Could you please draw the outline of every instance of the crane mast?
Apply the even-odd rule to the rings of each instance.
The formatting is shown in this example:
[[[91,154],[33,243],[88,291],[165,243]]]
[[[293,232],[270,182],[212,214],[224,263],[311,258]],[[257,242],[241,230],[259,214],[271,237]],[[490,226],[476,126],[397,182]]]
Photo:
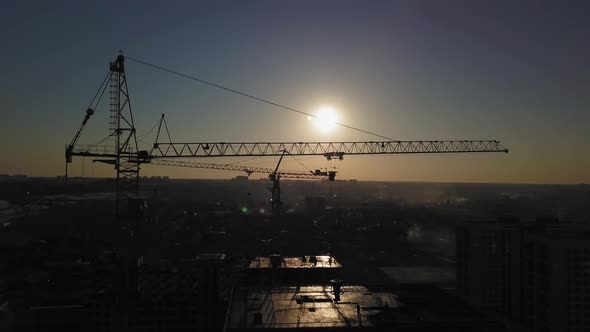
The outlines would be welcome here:
[[[272,181],[271,196],[271,204],[272,214],[276,221],[280,221],[280,214],[282,205],[280,189],[280,182],[281,174],[278,173],[278,170],[286,152],[286,150],[283,150],[281,155],[273,172],[269,175],[269,179]]]
[[[115,61],[110,64],[110,69],[111,75],[109,81],[109,87],[110,91],[109,100],[109,110],[110,108],[109,121],[110,129],[114,135],[116,140],[115,147],[115,167],[117,174],[117,214],[121,213],[120,198],[130,199],[137,198],[139,194],[139,183],[140,159],[135,127],[128,89],[124,63],[124,56],[120,54]]]

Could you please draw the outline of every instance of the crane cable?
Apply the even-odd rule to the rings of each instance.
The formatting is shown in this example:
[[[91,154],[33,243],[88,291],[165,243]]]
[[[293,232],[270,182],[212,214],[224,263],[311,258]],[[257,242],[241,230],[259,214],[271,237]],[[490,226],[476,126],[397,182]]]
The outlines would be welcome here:
[[[204,84],[239,95],[289,111],[305,115],[319,120],[319,116],[291,107],[266,99],[249,94],[230,88],[199,78],[157,65],[136,58],[125,56],[125,58],[137,63],[163,71]],[[391,138],[363,129],[338,122],[334,122],[336,125],[353,130],[391,141],[398,141],[398,140]]]
[[[97,146],[105,142],[106,140],[115,135],[114,131],[113,133],[111,133],[107,136],[101,140],[93,144],[89,145],[87,149],[91,150],[92,149]]]
[[[160,121],[156,121],[156,122],[152,128],[143,134],[139,135],[138,137],[144,138],[153,132],[157,126],[158,126]]]
[[[143,134],[137,136],[137,140],[142,143],[147,147],[149,147],[153,146],[153,143],[151,144],[144,141],[143,138],[144,138],[152,133],[158,125],[159,125],[160,121],[156,121],[156,122],[152,128]]]
[[[244,162],[253,160],[261,158],[263,158],[263,156],[256,156],[251,158],[240,160],[235,162],[224,164],[226,166],[232,165]]]
[[[99,89],[99,90],[95,96],[92,100],[89,106],[90,109],[99,93],[102,89],[102,91],[94,109],[96,110],[104,93],[106,89],[106,85],[104,90],[103,86],[106,80],[106,77]],[[141,139],[152,133],[159,123],[159,121],[157,121],[152,128],[143,134],[138,136],[137,139],[148,147],[152,145],[151,144],[144,141]],[[113,131],[103,139],[89,146],[88,149],[91,149],[101,144],[111,137],[115,135],[116,133],[117,132]],[[109,72],[109,76],[110,74],[112,72]],[[107,77],[108,79],[108,74]]]
[[[306,169],[311,173],[312,173],[314,172],[310,169],[304,164],[294,156],[290,154],[288,155],[290,156],[302,166]]]
[[[99,105],[106,90],[108,86],[107,82],[110,75],[112,71],[109,71],[103,80],[97,91],[91,101],[87,109],[95,111]],[[76,138],[75,136],[71,141],[70,145],[74,144],[77,137],[79,137],[84,131],[85,127],[83,124]],[[98,101],[97,99],[98,96]]]
[[[105,85],[112,71],[109,71],[106,76],[103,80],[98,90],[91,101],[88,107],[89,108],[91,108],[96,109],[96,108],[100,102],[105,91],[108,85],[108,84]],[[95,101],[99,94],[100,92],[100,96],[94,107],[92,107]]]

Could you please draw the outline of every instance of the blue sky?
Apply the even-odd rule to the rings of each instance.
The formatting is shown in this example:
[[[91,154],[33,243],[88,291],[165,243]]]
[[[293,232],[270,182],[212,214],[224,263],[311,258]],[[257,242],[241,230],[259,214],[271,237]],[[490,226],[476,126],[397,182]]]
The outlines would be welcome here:
[[[132,56],[314,113],[323,104],[337,108],[341,122],[399,139],[499,139],[512,151],[506,155],[350,157],[330,165],[340,169],[342,178],[377,180],[556,183],[590,182],[588,128],[589,119],[588,70],[590,24],[587,19],[589,6],[585,2],[501,1],[290,1],[82,2],[22,2],[7,4],[1,14],[3,46],[0,55],[4,71],[0,81],[2,94],[1,149],[6,157],[0,161],[0,172],[55,176],[63,174],[63,146],[71,139],[111,60],[119,49]],[[129,62],[127,71],[138,131],[145,134],[164,112],[177,140],[189,141],[316,140],[372,140],[376,138],[341,128],[326,133],[317,130],[304,116],[284,111]],[[232,177],[235,173],[145,167],[146,175],[167,175],[179,177]],[[97,112],[82,143],[94,143],[107,134],[107,112]],[[114,172],[109,167],[86,164],[85,175],[108,176]],[[329,166],[321,157],[302,159],[311,168]],[[251,161],[256,165],[273,165],[273,159]],[[73,172],[81,173],[81,161],[73,164]],[[285,167],[294,168],[299,164],[288,161]]]

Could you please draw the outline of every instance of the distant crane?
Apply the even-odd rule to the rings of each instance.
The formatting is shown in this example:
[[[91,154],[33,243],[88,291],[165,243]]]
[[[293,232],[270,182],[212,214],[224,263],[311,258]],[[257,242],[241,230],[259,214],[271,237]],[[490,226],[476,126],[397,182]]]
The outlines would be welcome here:
[[[108,163],[113,163],[117,173],[117,214],[120,211],[120,200],[139,197],[139,176],[141,163],[155,163],[158,159],[208,157],[228,157],[253,156],[270,157],[275,156],[282,157],[285,153],[294,156],[323,156],[329,159],[343,159],[345,155],[413,154],[478,153],[490,153],[509,152],[496,140],[452,140],[404,141],[394,140],[346,142],[221,142],[187,143],[172,142],[163,116],[158,129],[158,137],[150,151],[138,149],[136,134],[124,65],[125,57],[120,53],[114,62],[110,63],[109,72],[89,106],[81,125],[70,143],[65,149],[66,163],[66,184],[67,182],[67,164],[72,162],[72,157],[93,157],[103,159]],[[108,137],[115,137],[115,146],[84,145],[78,144],[79,138],[105,92],[109,87],[110,133]],[[263,100],[219,85],[200,80],[200,82],[254,99]],[[159,135],[162,124],[166,126],[169,142],[159,142]],[[182,76],[191,77],[140,61],[133,61]],[[277,166],[274,172],[277,182],[280,177]]]
[[[275,172],[272,168],[225,164],[205,163],[197,162],[193,162],[178,160],[157,159],[153,159],[146,162],[148,164],[162,166],[182,167],[220,170],[237,171],[245,172],[248,176],[254,173],[259,173],[268,174],[269,176]],[[337,171],[322,171],[317,169],[314,171],[305,171],[285,170],[277,171],[283,178],[300,179],[324,179],[328,176],[330,181],[333,181]]]
[[[277,173],[282,160],[284,156],[287,151],[283,150],[278,162],[273,172],[269,176],[270,180],[272,181],[273,185],[271,189],[271,206],[272,214],[276,221],[280,220],[280,215],[282,204],[280,193],[280,179],[281,175]]]
[[[317,168],[314,172],[278,170],[284,155],[282,154],[274,170],[271,168],[245,166],[239,165],[230,165],[207,163],[192,162],[176,160],[154,159],[146,163],[153,165],[194,168],[239,171],[247,172],[248,176],[254,173],[261,173],[268,174],[268,178],[272,181],[271,194],[271,205],[273,216],[279,217],[282,204],[280,189],[280,178],[299,179],[327,179],[334,182],[337,171],[323,171]]]

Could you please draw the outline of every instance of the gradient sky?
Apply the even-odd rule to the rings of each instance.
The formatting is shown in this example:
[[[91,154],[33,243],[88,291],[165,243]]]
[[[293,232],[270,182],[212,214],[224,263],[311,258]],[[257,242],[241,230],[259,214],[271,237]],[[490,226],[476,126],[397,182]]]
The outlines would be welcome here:
[[[152,2],[21,1],[4,4],[0,19],[3,46],[0,51],[2,74],[0,80],[1,110],[0,173],[40,176],[64,175],[64,148],[81,122],[86,108],[119,49],[132,56],[313,113],[322,105],[331,105],[338,110],[341,122],[398,139],[498,139],[511,150],[509,154],[402,156],[348,156],[344,161],[327,163],[322,157],[299,158],[310,168],[336,166],[342,179],[417,181],[546,183],[590,183],[590,114],[589,109],[590,1],[490,1],[284,1],[220,1]],[[178,141],[376,140],[372,137],[342,127],[328,133],[318,131],[305,116],[291,113],[129,62],[126,68],[139,136],[150,130],[163,112]],[[144,175],[168,175],[172,177],[233,177],[239,173],[144,166]],[[107,135],[107,111],[98,111],[80,143],[93,143]],[[84,176],[112,176],[115,172],[107,165],[94,165],[86,159]],[[256,159],[243,165],[272,166],[276,159]],[[82,161],[72,164],[70,175],[82,175]],[[302,169],[295,161],[287,159],[284,168]],[[207,160],[226,163],[240,159]],[[152,143],[153,135],[141,139]]]

